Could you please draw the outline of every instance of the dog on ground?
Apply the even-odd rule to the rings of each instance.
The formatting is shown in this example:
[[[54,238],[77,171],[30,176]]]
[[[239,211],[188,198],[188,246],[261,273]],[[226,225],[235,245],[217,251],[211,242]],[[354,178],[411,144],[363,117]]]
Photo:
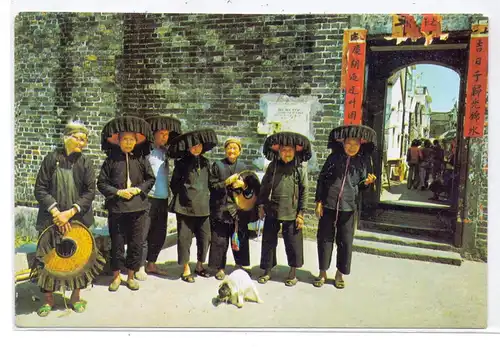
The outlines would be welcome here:
[[[217,302],[219,303],[223,302],[236,305],[238,308],[242,308],[245,300],[260,303],[264,301],[260,298],[254,282],[253,283],[247,272],[241,269],[238,269],[233,272],[223,280],[219,287],[218,291]]]

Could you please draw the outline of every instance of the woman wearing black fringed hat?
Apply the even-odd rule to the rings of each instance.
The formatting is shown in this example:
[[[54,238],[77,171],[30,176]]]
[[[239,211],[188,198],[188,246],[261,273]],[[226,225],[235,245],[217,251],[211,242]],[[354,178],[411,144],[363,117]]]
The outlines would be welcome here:
[[[170,183],[170,188],[173,195],[170,206],[171,212],[176,213],[178,238],[177,242],[178,258],[178,264],[184,267],[181,279],[189,284],[195,282],[189,266],[191,242],[194,234],[196,238],[197,250],[197,261],[195,269],[195,274],[202,277],[210,277],[209,273],[203,267],[209,247],[211,230],[209,219],[210,211],[209,206],[210,192],[209,188],[210,172],[210,164],[208,159],[202,155],[217,146],[217,137],[213,129],[202,129],[183,134],[173,139],[168,148],[168,157],[177,159]]]
[[[334,284],[336,288],[342,289],[345,285],[343,275],[350,274],[354,228],[354,219],[359,191],[366,188],[376,180],[375,174],[367,173],[367,160],[374,148],[376,137],[374,130],[366,126],[348,125],[333,129],[330,134],[328,146],[332,151],[325,163],[318,178],[315,198],[316,204],[316,215],[319,219],[317,242],[320,274],[313,283],[315,287],[321,287],[327,280],[327,271],[330,267],[334,244],[334,239],[337,245],[337,268]]]
[[[271,277],[271,269],[277,265],[276,252],[278,240],[278,233],[281,225],[290,272],[284,283],[288,286],[294,286],[297,282],[296,269],[303,266],[303,237],[302,230],[304,223],[304,216],[307,200],[307,168],[300,164],[310,159],[312,154],[310,142],[307,137],[300,134],[289,132],[280,132],[267,137],[263,147],[263,152],[267,159],[271,161],[262,180],[258,201],[259,207],[259,218],[265,218],[263,233],[260,268],[264,270],[264,274],[259,277],[258,282],[264,285]]]
[[[135,278],[142,281],[147,279],[148,274],[166,276],[166,271],[157,266],[156,262],[166,238],[168,215],[169,169],[167,151],[167,147],[168,143],[181,134],[181,123],[179,119],[167,116],[156,116],[145,119],[150,125],[154,140],[151,152],[147,157],[155,175],[156,179],[155,183],[148,195],[149,206],[148,221],[148,226],[144,231],[144,237],[142,247],[142,255],[141,268],[135,274]]]
[[[117,291],[122,281],[120,274],[122,267],[126,266],[128,277],[126,283],[130,290],[139,290],[139,284],[134,278],[134,274],[141,267],[143,233],[147,226],[148,194],[155,182],[155,177],[150,164],[146,157],[150,152],[150,145],[152,141],[152,135],[149,124],[141,118],[133,117],[117,117],[108,122],[104,127],[101,134],[101,147],[108,155],[101,168],[97,183],[98,190],[103,194],[106,199],[105,206],[108,211],[108,223],[112,246],[111,251],[111,266],[113,273],[113,279],[108,289],[112,291]],[[125,258],[125,243],[127,243],[127,253]]]

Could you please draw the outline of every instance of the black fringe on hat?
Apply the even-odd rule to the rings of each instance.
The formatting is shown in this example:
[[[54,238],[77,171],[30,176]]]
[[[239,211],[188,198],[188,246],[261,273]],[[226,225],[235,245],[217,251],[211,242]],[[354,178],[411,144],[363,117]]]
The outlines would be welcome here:
[[[169,130],[169,138],[167,144],[168,144],[176,137],[182,134],[181,127],[181,123],[179,119],[173,117],[167,116],[152,116],[154,117],[149,117],[145,119],[150,125],[153,135],[156,131],[163,130]]]
[[[371,128],[367,126],[359,125],[347,125],[335,128],[330,132],[329,137],[328,143],[328,148],[332,148],[333,143],[339,140],[344,140],[347,138],[358,138],[363,140],[367,143],[372,143],[376,146],[376,132]]]
[[[122,132],[133,132],[139,134],[138,142],[135,147],[134,152],[137,155],[148,155],[150,152],[150,146],[153,141],[153,134],[150,125],[144,119],[130,116],[124,116],[122,117],[117,117],[107,122],[103,128],[101,135],[101,146],[102,150],[109,153],[109,152],[117,149],[116,139],[118,134]]]
[[[338,142],[344,140],[348,138],[357,138],[363,141],[362,142],[360,148],[360,154],[371,154],[376,147],[377,137],[376,132],[371,128],[367,126],[359,125],[348,125],[335,128],[330,132],[329,137],[328,144],[328,148],[334,151],[343,151],[343,147],[341,142]]]
[[[188,154],[189,154],[189,149],[194,146],[199,144],[203,144],[203,149],[202,153],[209,151],[215,147],[218,143],[217,136],[213,129],[202,129],[182,134],[173,139],[169,144],[167,153],[170,158],[180,158]]]
[[[266,158],[271,161],[279,159],[279,150],[273,149],[273,145],[288,146],[295,147],[300,146],[301,150],[296,149],[295,156],[295,163],[296,165],[309,160],[312,156],[312,150],[311,145],[309,139],[305,136],[301,134],[292,132],[279,132],[269,136],[265,141],[263,148],[263,153]]]

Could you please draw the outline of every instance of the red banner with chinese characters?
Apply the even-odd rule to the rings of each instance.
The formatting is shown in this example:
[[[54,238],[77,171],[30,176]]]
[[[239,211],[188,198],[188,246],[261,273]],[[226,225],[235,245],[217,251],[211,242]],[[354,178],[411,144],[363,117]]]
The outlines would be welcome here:
[[[345,94],[344,117],[344,125],[357,124],[362,124],[362,108],[364,89],[366,46],[366,30],[354,30],[349,35],[349,41],[347,47],[345,78]]]
[[[473,25],[469,51],[469,60],[467,82],[464,128],[464,137],[482,137],[484,134],[484,127],[486,103],[488,63],[488,30],[487,25]]]

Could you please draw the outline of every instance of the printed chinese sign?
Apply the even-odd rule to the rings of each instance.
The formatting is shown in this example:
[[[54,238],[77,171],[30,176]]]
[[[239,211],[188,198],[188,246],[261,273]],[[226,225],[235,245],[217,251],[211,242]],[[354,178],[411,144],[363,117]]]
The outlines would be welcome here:
[[[344,70],[345,99],[344,114],[344,125],[355,124],[362,124],[362,109],[364,85],[364,75],[366,51],[366,30],[348,30],[348,40],[347,44],[343,43],[347,49]]]
[[[484,134],[484,126],[486,102],[487,85],[488,43],[488,32],[487,25],[473,25],[470,43],[466,98],[464,126],[464,137],[482,137]]]

